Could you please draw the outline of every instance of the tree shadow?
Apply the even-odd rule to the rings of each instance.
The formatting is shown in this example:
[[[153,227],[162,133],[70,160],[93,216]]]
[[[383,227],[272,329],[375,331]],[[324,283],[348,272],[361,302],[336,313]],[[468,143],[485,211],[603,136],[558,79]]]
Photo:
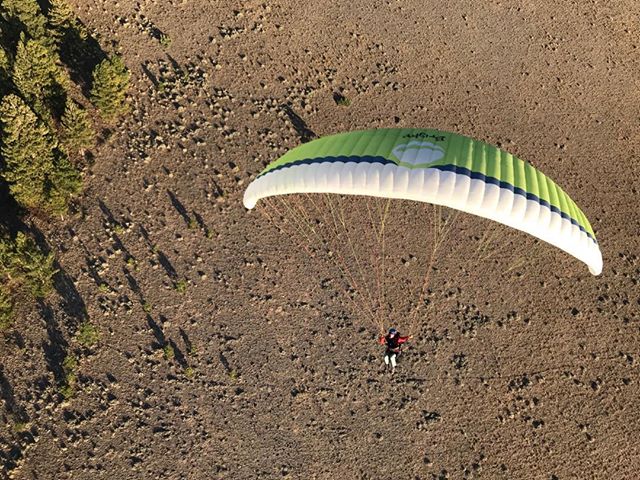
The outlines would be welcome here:
[[[6,478],[10,478],[7,473],[14,469],[18,466],[18,462],[22,456],[22,451],[21,447],[17,445],[13,445],[7,452],[3,451],[0,451],[0,465],[2,465],[0,472],[6,475]]]
[[[117,227],[122,228],[122,224],[120,221],[116,220],[113,214],[103,201],[99,199],[98,205],[101,210],[105,216],[109,224]],[[114,230],[111,234],[111,238],[113,242],[115,248],[123,252],[126,260],[133,257],[128,250],[124,245],[118,234]]]
[[[10,192],[8,184],[0,177],[0,204],[2,207],[0,210],[0,223],[9,234],[9,232],[13,235],[25,226],[20,217],[23,212],[23,210],[13,198]]]
[[[102,200],[99,200],[98,203],[100,210],[102,211],[110,225],[119,226],[121,226],[120,222],[117,221],[110,210]]]
[[[282,105],[283,110],[288,117],[297,133],[302,143],[305,143],[318,137],[317,134],[310,129],[309,128],[304,120],[297,114],[293,110],[290,105],[286,104]]]
[[[45,321],[47,333],[48,341],[43,341],[42,346],[44,353],[45,360],[49,369],[53,374],[56,384],[61,385],[65,383],[65,376],[63,367],[63,363],[68,350],[68,344],[64,337],[54,313],[51,307],[44,302],[40,300],[38,304],[41,316]]]
[[[182,203],[178,199],[170,190],[166,190],[170,198],[171,202],[173,206],[176,210],[182,217],[185,223],[189,224],[191,220],[186,209]]]
[[[87,150],[83,154],[82,158],[84,161],[84,165],[88,168],[92,167],[95,163],[95,156],[91,151]]]
[[[28,26],[16,15],[11,15],[10,11],[5,6],[0,3],[0,29],[2,33],[0,36],[0,45],[8,52],[15,54],[15,49],[20,37],[20,32],[28,32]]]
[[[125,276],[125,277],[131,290],[144,302],[143,296],[141,290],[137,281],[131,274],[129,270],[126,268],[123,269]]]
[[[152,348],[158,349],[170,346],[173,353],[173,357],[182,368],[187,368],[188,364],[185,356],[173,339],[166,337],[162,328],[152,317],[151,315],[147,314],[146,317],[147,323],[151,329],[155,338],[155,343],[152,344]],[[160,314],[160,320],[162,323],[166,322],[166,318]]]
[[[224,195],[224,191],[223,190],[215,179],[211,178],[210,180],[213,186],[213,194],[214,198],[218,198],[223,196]]]
[[[148,232],[143,225],[139,225],[139,230],[144,239],[149,247],[152,247],[153,245]]]
[[[147,314],[146,319],[147,323],[151,329],[154,336],[157,342],[153,345],[151,345],[155,348],[164,348],[167,344],[167,340],[162,329],[158,323],[153,319],[151,315]]]
[[[232,370],[229,363],[227,359],[222,352],[219,353],[219,358],[221,363],[225,369],[227,373],[230,373]]]
[[[209,232],[209,229],[204,220],[202,216],[194,210],[193,215],[198,225],[203,231],[208,232]]]
[[[174,358],[176,361],[183,369],[188,367],[188,364],[186,359],[184,355],[180,349],[175,342],[171,339],[167,340],[173,350]]]
[[[89,98],[92,81],[92,75],[95,68],[100,62],[107,58],[107,54],[101,47],[97,40],[87,33],[87,28],[78,20],[78,24],[74,27],[67,29],[64,33],[60,48],[60,57],[63,63],[67,66],[71,79],[80,86],[85,97]]]
[[[2,365],[0,365],[0,397],[4,401],[6,410],[15,422],[23,423],[29,420],[28,416],[25,410],[16,403],[13,388],[11,384],[4,373]]]
[[[25,343],[23,335],[18,331],[16,330],[12,330],[14,331],[7,332],[6,331],[4,335],[7,340],[15,345],[20,349],[24,349],[25,347]]]
[[[140,13],[140,9],[138,6],[135,11],[137,12],[136,19],[141,27],[141,28],[145,30],[150,37],[157,40],[160,40],[164,34],[155,24],[155,23],[145,16],[144,14]]]
[[[143,72],[149,79],[155,88],[158,88],[159,84],[159,82],[157,78],[154,73],[150,71],[146,63],[141,63],[141,68]]]
[[[115,248],[118,250],[122,251],[124,254],[124,258],[126,259],[133,258],[133,257],[128,250],[124,245],[121,240],[117,234],[113,233],[112,236],[113,243]]]
[[[99,286],[105,283],[98,272],[98,270],[95,265],[93,260],[89,255],[85,255],[85,261],[87,266],[87,270],[90,277],[94,280],[95,284]]]
[[[53,278],[54,282],[54,288],[57,293],[63,300],[61,304],[67,318],[75,320],[72,325],[67,324],[66,327],[73,330],[82,323],[88,320],[87,308],[85,302],[76,288],[71,277],[65,272],[57,261],[53,264],[58,271]]]
[[[69,276],[59,263],[56,260],[53,265],[57,272],[53,277],[53,286],[56,292],[62,299],[61,305],[65,313],[67,318],[75,320],[74,324],[67,324],[66,327],[73,330],[80,324],[88,319],[86,304],[74,284],[73,278]],[[42,252],[48,254],[52,251],[44,235],[36,226],[23,224],[23,229],[29,232]]]
[[[158,250],[157,253],[158,259],[160,263],[169,277],[173,280],[176,280],[179,276],[169,260],[166,256],[162,251]]]
[[[180,326],[179,328],[179,332],[185,346],[187,352],[193,352],[194,348],[192,343],[185,331]]]
[[[179,63],[170,55],[166,53],[166,56],[171,64],[172,67],[177,74],[181,74],[183,73],[183,69]]]

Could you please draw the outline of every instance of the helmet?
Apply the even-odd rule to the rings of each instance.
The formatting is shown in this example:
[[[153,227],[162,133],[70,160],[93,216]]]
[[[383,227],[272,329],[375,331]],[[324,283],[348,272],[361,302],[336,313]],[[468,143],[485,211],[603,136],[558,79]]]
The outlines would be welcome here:
[[[397,333],[397,330],[394,328],[390,328],[388,333],[391,335],[393,335]]]

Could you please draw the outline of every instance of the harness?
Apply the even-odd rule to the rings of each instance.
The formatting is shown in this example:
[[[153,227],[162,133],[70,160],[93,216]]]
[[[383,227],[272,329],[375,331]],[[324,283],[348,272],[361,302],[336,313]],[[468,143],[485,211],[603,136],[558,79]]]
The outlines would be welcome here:
[[[396,334],[392,339],[389,335],[385,336],[386,354],[392,353],[398,355],[401,351],[401,344],[398,342],[400,335]]]

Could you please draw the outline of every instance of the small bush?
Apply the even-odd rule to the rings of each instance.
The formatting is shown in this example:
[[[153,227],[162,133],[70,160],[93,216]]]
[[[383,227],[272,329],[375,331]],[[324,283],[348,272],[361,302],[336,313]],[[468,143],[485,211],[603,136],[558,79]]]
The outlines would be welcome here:
[[[163,352],[165,359],[170,360],[171,360],[175,357],[175,353],[174,349],[171,344],[166,344],[163,348]]]
[[[77,382],[77,376],[78,360],[76,356],[68,353],[63,362],[64,382],[60,388],[60,392],[65,399],[69,399],[74,395]]]
[[[161,32],[159,39],[160,44],[165,48],[167,48],[171,45],[171,41],[172,41],[169,35],[162,33]]]
[[[59,390],[63,397],[67,400],[73,397],[75,391],[74,387],[71,386],[67,384],[65,384],[61,386]]]
[[[29,427],[31,425],[27,422],[23,422],[19,421],[15,423],[14,422],[13,428],[14,432],[19,433],[26,431]]]
[[[63,368],[65,372],[66,373],[71,372],[75,372],[75,371],[78,366],[78,360],[76,356],[72,354],[67,354],[63,362]]]
[[[79,344],[86,347],[91,347],[97,343],[99,339],[100,335],[98,330],[91,322],[86,321],[81,324],[79,329],[75,337]]]
[[[180,293],[184,293],[186,291],[187,287],[187,282],[184,280],[180,280],[176,282],[174,286],[175,290]]]
[[[351,102],[347,97],[340,93],[337,92],[333,94],[334,100],[337,105],[346,107],[350,106]]]

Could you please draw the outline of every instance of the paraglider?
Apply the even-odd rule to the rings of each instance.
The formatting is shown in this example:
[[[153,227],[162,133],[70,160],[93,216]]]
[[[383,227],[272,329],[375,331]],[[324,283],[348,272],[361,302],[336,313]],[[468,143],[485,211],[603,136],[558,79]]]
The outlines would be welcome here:
[[[385,346],[384,362],[387,368],[390,368],[392,374],[394,373],[397,365],[397,357],[401,354],[402,345],[411,339],[413,336],[401,336],[399,332],[394,328],[390,328],[387,335],[381,335],[378,340],[378,343]]]
[[[593,230],[586,216],[560,187],[531,165],[496,147],[458,134],[422,129],[380,129],[344,133],[318,139],[297,147],[269,165],[246,189],[243,202],[246,208],[252,209],[260,199],[271,196],[298,193],[325,193],[372,196],[420,201],[448,207],[493,220],[530,234],[559,248],[585,263],[594,276],[602,272],[602,256]]]
[[[457,134],[425,129],[382,129],[343,133],[322,138],[298,146],[267,166],[247,187],[242,201],[247,209],[253,209],[261,199],[266,208],[259,209],[273,224],[301,247],[309,260],[319,255],[337,268],[343,287],[341,298],[352,304],[354,316],[367,318],[379,334],[378,341],[386,347],[384,364],[394,372],[401,344],[413,336],[420,324],[420,309],[431,304],[430,282],[442,247],[461,211],[497,222],[547,242],[583,262],[593,275],[600,275],[603,263],[601,252],[593,230],[585,214],[559,186],[531,165],[497,147]],[[413,209],[399,208],[390,215],[390,199],[409,200],[433,205],[430,258],[424,263],[416,262],[425,272],[421,282],[395,277],[410,260],[403,259],[399,241],[391,242],[391,249],[385,237],[386,226],[391,217],[404,218],[395,233],[405,238],[403,231],[417,231],[420,219],[429,217],[429,213],[410,216]],[[518,257],[503,273],[507,273],[533,259],[532,248],[523,253],[522,240],[515,240],[509,251]],[[410,335],[402,338],[396,330],[385,334],[384,324],[389,320],[401,324]],[[487,242],[496,232],[482,238],[478,251],[484,259]],[[453,213],[444,218],[441,207],[449,207]],[[462,257],[466,260],[481,261],[472,254]],[[398,263],[389,250],[401,257]],[[354,202],[342,201],[342,197],[350,197]],[[453,246],[447,242],[446,250],[450,252]]]

